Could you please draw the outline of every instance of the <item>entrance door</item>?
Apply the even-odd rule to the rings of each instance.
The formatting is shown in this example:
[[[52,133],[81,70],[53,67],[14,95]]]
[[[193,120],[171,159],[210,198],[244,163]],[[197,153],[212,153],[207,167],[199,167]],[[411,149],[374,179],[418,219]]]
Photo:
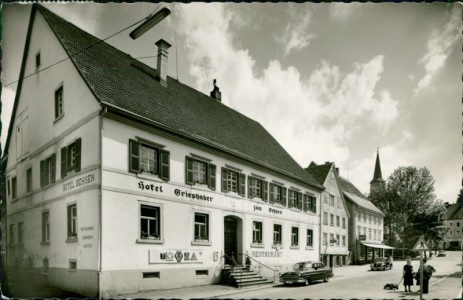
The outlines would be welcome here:
[[[225,260],[225,264],[233,264],[231,258],[235,259],[236,263],[238,260],[238,245],[237,226],[238,222],[236,218],[228,216],[224,218],[224,246]]]

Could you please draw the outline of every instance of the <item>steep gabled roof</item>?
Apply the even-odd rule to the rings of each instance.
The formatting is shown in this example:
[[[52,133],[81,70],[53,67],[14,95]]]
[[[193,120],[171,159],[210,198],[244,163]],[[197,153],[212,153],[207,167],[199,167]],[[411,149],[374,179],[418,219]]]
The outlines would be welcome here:
[[[357,187],[349,181],[346,179],[340,176],[338,176],[342,191],[346,199],[350,200],[351,201],[357,205],[365,209],[375,212],[384,216],[384,213],[380,210],[370,201],[363,195]]]
[[[311,162],[309,166],[305,169],[316,181],[322,185],[323,185],[332,167],[333,163],[328,162],[322,165],[318,165],[313,162]]]
[[[167,79],[167,87],[162,86],[153,74],[157,74],[155,70],[75,26],[42,6],[34,6],[44,17],[91,91],[102,105],[119,109],[138,119],[146,120],[150,124],[167,131],[202,143],[256,163],[319,189],[324,188],[306,172],[260,124],[210,97],[169,77]]]
[[[456,204],[452,204],[446,207],[445,219],[447,220],[462,219],[463,219],[463,207],[458,203]]]

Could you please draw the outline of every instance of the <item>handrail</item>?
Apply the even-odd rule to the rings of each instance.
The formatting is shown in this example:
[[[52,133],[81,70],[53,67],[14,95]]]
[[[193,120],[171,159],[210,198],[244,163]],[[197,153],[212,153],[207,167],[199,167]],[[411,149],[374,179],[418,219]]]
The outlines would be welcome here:
[[[231,257],[227,255],[224,252],[222,256],[223,257],[227,257],[232,261],[233,265],[233,270],[235,266],[239,264],[237,263],[235,258],[234,257]],[[242,279],[241,276],[239,277],[239,281],[240,283]],[[240,276],[242,273],[242,270],[241,269],[239,273],[240,273]],[[231,255],[233,256],[233,254]],[[236,281],[236,278],[235,279]]]
[[[270,268],[270,267],[256,260],[248,255],[249,254],[244,253],[240,253],[237,255],[242,255],[258,263],[259,265],[259,269],[260,271],[260,266],[263,266],[267,268],[272,271],[274,275],[273,282],[275,285],[276,283],[276,274],[278,271],[278,270]]]

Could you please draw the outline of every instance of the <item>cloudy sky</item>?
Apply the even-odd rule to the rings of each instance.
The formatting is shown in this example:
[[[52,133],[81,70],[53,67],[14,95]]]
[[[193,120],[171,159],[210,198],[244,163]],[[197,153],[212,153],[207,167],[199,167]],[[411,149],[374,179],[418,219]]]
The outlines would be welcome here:
[[[454,203],[461,185],[462,169],[461,49],[462,9],[461,4],[417,4],[409,3],[373,4],[253,3],[177,4],[167,4],[172,12],[170,16],[137,40],[130,40],[127,30],[107,40],[112,45],[154,67],[156,58],[142,58],[156,55],[155,41],[162,37],[172,44],[169,57],[169,75],[207,94],[212,90],[212,80],[216,78],[222,93],[223,103],[260,122],[304,168],[311,162],[334,161],[340,169],[341,175],[349,179],[364,192],[368,192],[373,173],[377,147],[379,147],[383,175],[386,179],[396,167],[410,165],[429,168],[434,178],[437,197]],[[62,4],[45,4],[49,9],[92,34],[103,39],[147,16],[157,8],[158,4],[145,3],[129,4]],[[22,4],[3,4],[2,117],[3,126],[1,139],[3,147],[10,118],[31,6]]]

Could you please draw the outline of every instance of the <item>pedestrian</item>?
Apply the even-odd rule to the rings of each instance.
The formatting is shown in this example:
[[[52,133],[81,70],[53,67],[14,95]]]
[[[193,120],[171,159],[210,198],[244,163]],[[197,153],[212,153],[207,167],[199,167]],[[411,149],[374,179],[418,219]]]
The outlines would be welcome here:
[[[423,260],[423,264],[419,269],[416,275],[417,285],[421,284],[420,283],[421,269],[423,269],[423,285],[421,288],[423,294],[428,294],[429,292],[429,281],[432,276],[432,274],[436,271],[434,267],[430,265],[426,265],[427,260],[425,257]]]
[[[411,264],[411,260],[409,259],[407,259],[407,263],[403,268],[403,278],[404,282],[405,292],[413,292],[411,291],[411,287],[413,284],[413,275],[414,277],[413,267]],[[408,286],[408,290],[407,288]]]

